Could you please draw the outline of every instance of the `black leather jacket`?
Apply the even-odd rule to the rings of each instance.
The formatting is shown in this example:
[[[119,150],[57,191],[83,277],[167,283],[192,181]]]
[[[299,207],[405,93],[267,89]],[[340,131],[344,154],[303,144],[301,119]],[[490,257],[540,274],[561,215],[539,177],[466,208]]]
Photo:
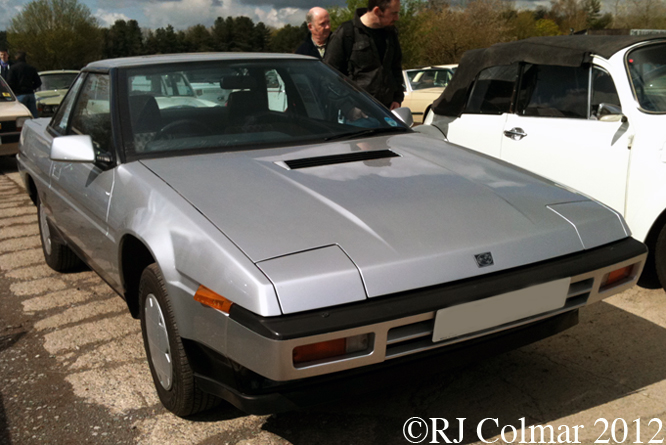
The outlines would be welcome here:
[[[377,99],[387,107],[393,102],[401,103],[404,98],[402,83],[402,56],[397,31],[394,27],[385,28],[387,39],[384,60],[380,60],[379,52],[372,38],[359,18],[367,11],[366,7],[356,10],[354,18],[350,21],[343,23],[331,37],[326,50],[324,61],[335,68]]]

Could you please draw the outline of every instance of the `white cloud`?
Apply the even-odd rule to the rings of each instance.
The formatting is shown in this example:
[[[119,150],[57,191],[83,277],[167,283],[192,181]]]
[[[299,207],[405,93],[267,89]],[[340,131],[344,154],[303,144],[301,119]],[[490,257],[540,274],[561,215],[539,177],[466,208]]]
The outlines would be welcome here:
[[[113,25],[117,20],[123,20],[127,21],[131,19],[127,15],[120,13],[114,12],[110,12],[102,9],[98,9],[93,15],[99,20],[101,27],[109,27]]]
[[[261,21],[268,25],[278,28],[288,24],[300,24],[304,19],[306,11],[295,8],[283,8],[278,10],[268,7],[264,8],[248,5],[242,5],[233,0],[224,0],[220,2],[211,2],[211,0],[190,0],[186,2],[177,1],[154,3],[147,4],[143,9],[144,14],[147,19],[147,27],[152,29],[165,27],[170,24],[177,29],[184,29],[197,24],[202,24],[206,26],[212,26],[217,17],[228,17],[247,16],[257,23]]]
[[[13,17],[20,13],[23,8],[23,1],[19,0],[0,0],[0,30],[6,30],[11,23]]]
[[[272,8],[267,11],[263,10],[260,8],[256,8],[254,12],[258,18],[258,21],[261,21],[265,24],[276,28],[280,28],[287,24],[296,25],[300,25],[305,19],[306,10],[296,8],[282,8],[278,10]]]

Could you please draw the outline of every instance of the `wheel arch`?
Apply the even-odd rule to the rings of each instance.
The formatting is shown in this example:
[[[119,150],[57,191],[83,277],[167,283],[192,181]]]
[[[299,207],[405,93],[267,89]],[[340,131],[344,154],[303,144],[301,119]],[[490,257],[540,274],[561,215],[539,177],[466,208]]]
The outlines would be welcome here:
[[[26,174],[25,176],[25,180],[26,190],[30,198],[34,205],[38,205],[38,193],[36,185],[31,175],[30,174]]]
[[[664,209],[658,217],[654,221],[643,241],[648,247],[648,255],[642,276],[641,277],[638,284],[643,287],[652,288],[657,288],[661,287],[658,280],[656,272],[655,253],[655,247],[660,233],[666,225],[666,209]]]
[[[119,269],[124,290],[124,297],[129,310],[133,318],[139,318],[139,286],[142,272],[148,266],[156,261],[152,253],[145,243],[134,235],[128,234],[122,238],[120,245],[120,260]]]

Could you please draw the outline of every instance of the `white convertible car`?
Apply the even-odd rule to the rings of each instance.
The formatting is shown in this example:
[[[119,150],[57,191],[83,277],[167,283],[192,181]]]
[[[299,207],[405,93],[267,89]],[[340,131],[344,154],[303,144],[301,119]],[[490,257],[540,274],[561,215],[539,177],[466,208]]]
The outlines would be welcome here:
[[[159,398],[168,409],[183,417],[205,409],[224,399],[252,414],[293,408],[439,370],[533,342],[576,325],[579,309],[634,285],[646,259],[646,246],[632,238],[622,217],[602,204],[527,172],[414,132],[396,116],[409,120],[409,109],[398,109],[394,115],[321,62],[302,56],[225,53],[145,57],[99,61],[86,66],[73,84],[52,120],[36,118],[24,127],[18,161],[28,191],[37,206],[45,261],[60,272],[86,262],[126,301],[130,314],[140,319],[148,362]],[[226,102],[202,101],[194,107],[178,98],[192,95],[185,79],[210,79],[213,73],[229,96]]]
[[[666,35],[643,36],[590,36],[582,35],[532,38],[466,52],[450,84],[435,104],[420,131],[429,131],[440,138],[506,161],[585,193],[620,212],[626,219],[635,237],[648,245],[650,253],[640,284],[649,287],[666,287],[666,110]]]

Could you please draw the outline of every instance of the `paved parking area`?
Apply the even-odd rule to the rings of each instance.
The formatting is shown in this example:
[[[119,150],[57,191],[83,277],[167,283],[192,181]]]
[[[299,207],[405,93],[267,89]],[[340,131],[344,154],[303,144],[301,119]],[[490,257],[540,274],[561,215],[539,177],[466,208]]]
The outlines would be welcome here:
[[[269,416],[249,416],[225,406],[190,420],[180,419],[163,410],[156,397],[143,352],[139,324],[128,315],[123,302],[93,273],[87,270],[61,275],[48,268],[42,259],[35,208],[21,188],[13,160],[0,157],[0,444],[209,444],[408,444],[406,422],[412,417],[412,441],[423,443],[447,443],[432,430],[444,428],[443,418],[452,424],[445,432],[448,440],[461,439],[464,444],[503,443],[548,443],[551,425],[554,443],[594,443],[598,439],[621,443],[645,443],[666,438],[666,391],[666,293],[662,290],[633,289],[581,311],[581,324],[553,338],[479,363],[417,382],[399,382],[382,392],[312,409]],[[542,437],[537,425],[546,426]]]

